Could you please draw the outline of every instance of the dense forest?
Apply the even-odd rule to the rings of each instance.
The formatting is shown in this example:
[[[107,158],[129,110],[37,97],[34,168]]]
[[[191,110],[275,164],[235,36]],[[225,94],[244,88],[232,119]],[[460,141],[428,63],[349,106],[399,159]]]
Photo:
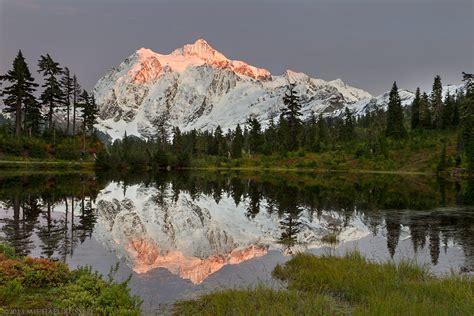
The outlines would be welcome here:
[[[314,114],[306,119],[302,118],[300,99],[294,85],[290,84],[283,100],[284,105],[278,117],[272,118],[267,126],[263,126],[257,117],[249,117],[245,124],[237,125],[235,129],[224,131],[219,126],[213,130],[194,130],[183,132],[178,127],[160,126],[153,137],[147,139],[124,135],[122,139],[105,145],[100,141],[94,126],[99,111],[94,96],[81,88],[75,75],[66,67],[61,67],[49,54],[41,56],[38,61],[38,73],[44,76],[40,91],[20,50],[13,63],[12,69],[0,77],[4,107],[3,111],[11,119],[3,120],[0,129],[0,155],[4,158],[17,157],[72,160],[96,158],[96,167],[103,169],[147,169],[201,167],[241,167],[249,164],[261,167],[286,167],[331,169],[341,167],[347,169],[372,169],[434,171],[441,172],[454,169],[474,171],[474,81],[472,75],[463,73],[464,88],[452,95],[444,95],[440,76],[435,76],[431,92],[422,92],[418,87],[412,106],[403,107],[395,81],[390,92],[387,110],[381,109],[355,116],[347,107],[339,117],[328,117]]]

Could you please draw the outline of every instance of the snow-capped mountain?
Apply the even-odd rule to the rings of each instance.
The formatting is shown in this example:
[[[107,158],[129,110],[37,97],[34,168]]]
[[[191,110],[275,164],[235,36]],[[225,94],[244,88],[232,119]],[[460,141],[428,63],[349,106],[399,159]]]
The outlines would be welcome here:
[[[196,129],[213,129],[219,126],[224,130],[246,122],[249,116],[256,117],[265,128],[270,119],[278,116],[283,105],[283,97],[287,90],[289,83],[295,84],[301,99],[303,116],[308,117],[313,113],[328,116],[340,116],[346,106],[358,116],[379,108],[387,108],[389,92],[374,98],[370,93],[347,85],[340,79],[329,81],[311,78],[306,74],[287,70],[283,75],[272,75],[268,70],[252,66],[242,61],[231,60],[213,48],[204,39],[199,39],[195,43],[186,45],[168,54],[159,54],[145,48],[140,49],[108,72],[97,83],[93,91],[100,109],[100,115],[97,126],[98,130],[114,139],[123,137],[124,134],[148,137],[155,135],[158,127],[167,127],[176,126],[185,131]],[[411,104],[415,94],[407,90],[399,89],[403,106]],[[453,94],[459,87],[447,84],[443,89]]]
[[[370,99],[364,99],[360,101],[347,106],[355,115],[363,115],[367,113],[378,109],[382,109],[386,110],[388,106],[389,98],[389,91]],[[415,98],[415,93],[411,91],[404,89],[399,89],[398,91],[401,101],[403,107],[410,106]],[[443,86],[443,99],[448,93],[451,95],[456,95],[459,91],[464,89],[464,85],[457,85],[450,84]],[[342,110],[340,110],[332,114],[337,115],[342,114]]]
[[[142,47],[99,80],[93,91],[100,108],[100,117],[97,128],[114,139],[122,137],[126,131],[129,135],[149,136],[155,134],[158,125],[177,126],[183,130],[200,129],[212,129],[220,125],[224,130],[245,122],[249,116],[254,116],[265,125],[271,117],[276,117],[283,105],[282,98],[286,91],[289,83],[295,83],[301,98],[303,114],[307,116],[313,112],[328,115],[347,106],[354,105],[363,100],[369,100],[373,97],[368,92],[349,86],[339,79],[331,81],[311,78],[304,74],[288,70],[282,75],[274,76],[267,70],[249,65],[241,61],[231,60],[213,48],[202,38],[193,43],[178,49],[167,55],[157,53]]]

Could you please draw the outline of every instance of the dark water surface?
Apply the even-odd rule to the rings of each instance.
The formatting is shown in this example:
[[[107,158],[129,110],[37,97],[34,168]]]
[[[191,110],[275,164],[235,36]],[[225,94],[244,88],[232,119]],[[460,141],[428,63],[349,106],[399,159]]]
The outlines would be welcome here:
[[[433,177],[355,174],[285,173],[164,172],[156,174],[4,174],[0,174],[0,238],[12,244],[20,254],[53,258],[64,261],[73,266],[88,265],[105,274],[117,261],[122,263],[116,278],[123,279],[132,273],[131,290],[144,298],[144,309],[156,309],[162,304],[169,304],[178,299],[191,298],[217,288],[246,287],[261,283],[279,286],[269,275],[275,265],[289,259],[294,252],[305,251],[317,254],[341,254],[356,249],[373,260],[392,260],[410,259],[427,266],[434,274],[471,273],[474,268],[474,182],[444,181]]]

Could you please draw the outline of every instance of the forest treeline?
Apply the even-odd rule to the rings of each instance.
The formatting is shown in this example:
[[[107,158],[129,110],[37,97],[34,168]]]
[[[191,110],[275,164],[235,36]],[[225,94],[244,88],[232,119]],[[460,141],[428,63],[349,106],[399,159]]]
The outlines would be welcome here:
[[[194,130],[183,132],[175,126],[171,132],[162,127],[153,138],[145,139],[124,135],[123,139],[117,140],[98,156],[97,163],[98,168],[143,168],[184,167],[195,166],[195,160],[222,163],[238,160],[244,157],[287,156],[291,155],[304,156],[308,153],[331,153],[335,155],[348,154],[356,158],[387,160],[391,149],[408,149],[427,147],[432,151],[437,149],[432,147],[433,141],[439,143],[437,169],[442,171],[449,167],[466,167],[472,172],[474,167],[474,84],[471,75],[464,74],[465,87],[454,94],[449,93],[444,96],[440,77],[436,75],[430,95],[417,89],[413,103],[405,109],[402,105],[396,82],[392,85],[387,110],[379,109],[357,117],[347,107],[340,117],[326,117],[314,114],[308,119],[302,120],[301,103],[293,85],[289,85],[288,90],[283,100],[284,106],[278,118],[272,119],[264,129],[257,117],[249,117],[245,126],[237,125],[235,129],[224,131],[218,125],[214,130],[202,131]],[[454,152],[447,153],[444,135],[456,135]]]
[[[100,147],[100,143],[95,135],[94,125],[98,114],[98,108],[93,94],[88,92],[81,87],[76,75],[72,74],[68,67],[63,67],[48,54],[39,56],[37,73],[43,77],[41,86],[36,82],[23,55],[21,49],[15,58],[11,69],[5,74],[0,76],[0,93],[4,105],[3,112],[8,119],[3,119],[0,130],[0,151],[3,156],[38,158],[53,158],[71,160],[82,158],[97,151]]]

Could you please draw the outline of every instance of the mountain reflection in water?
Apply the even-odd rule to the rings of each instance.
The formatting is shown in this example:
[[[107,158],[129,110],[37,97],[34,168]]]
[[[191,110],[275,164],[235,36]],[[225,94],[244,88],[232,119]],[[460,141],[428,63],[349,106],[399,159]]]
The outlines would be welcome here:
[[[467,182],[447,182],[437,179],[415,176],[340,174],[164,172],[156,174],[112,175],[108,174],[86,175],[38,175],[1,177],[0,236],[13,245],[20,254],[28,254],[65,260],[73,256],[75,247],[92,237],[117,257],[125,261],[137,274],[144,274],[156,268],[163,268],[197,285],[226,265],[235,265],[253,258],[264,257],[271,249],[286,254],[328,246],[328,239],[333,247],[372,236],[385,237],[387,257],[394,257],[400,240],[410,239],[414,253],[428,248],[432,266],[437,266],[441,252],[451,248],[462,249],[464,263],[458,267],[462,271],[472,271],[474,267],[474,211],[472,207],[474,184]]]

